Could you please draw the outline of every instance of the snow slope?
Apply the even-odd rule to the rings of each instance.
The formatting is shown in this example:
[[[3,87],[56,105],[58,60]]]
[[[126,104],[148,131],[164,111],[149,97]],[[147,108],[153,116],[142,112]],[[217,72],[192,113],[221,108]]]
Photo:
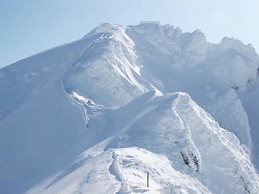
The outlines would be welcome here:
[[[0,70],[0,193],[98,193],[246,193],[257,193],[259,189],[258,175],[250,160],[250,155],[255,165],[259,166],[257,122],[258,74],[259,58],[251,45],[243,45],[239,40],[224,38],[220,44],[208,43],[204,35],[198,30],[192,33],[184,33],[178,28],[157,23],[143,23],[136,26],[125,27],[118,25],[102,24],[78,41],[41,53],[13,64]],[[145,184],[147,171],[151,177],[149,189]]]
[[[240,144],[238,139],[232,134],[219,127],[217,123],[203,110],[185,93],[168,94],[160,97],[155,96],[152,91],[138,98],[127,105],[119,109],[112,110],[108,123],[114,123],[104,127],[101,132],[105,141],[99,139],[94,142],[102,142],[90,150],[86,151],[74,164],[64,171],[32,189],[29,193],[56,193],[60,192],[67,193],[95,193],[96,189],[102,187],[97,193],[156,193],[171,192],[171,188],[174,192],[197,193],[216,193],[220,192],[225,193],[233,192],[248,193],[256,193],[259,189],[259,179],[249,159],[249,156]],[[146,188],[146,172],[149,172],[151,177],[150,184],[150,188]],[[90,120],[89,124],[89,128],[96,129],[95,122]],[[136,111],[130,118],[128,110],[132,110]],[[115,126],[119,126],[125,121],[123,128]],[[114,131],[108,135],[106,132]],[[129,120],[124,120],[125,116]]]
[[[72,171],[64,172],[66,176],[62,174],[52,178],[55,180],[49,180],[27,192],[30,193],[79,193],[97,193],[96,191],[101,194],[112,193],[168,193],[171,189],[177,192],[183,192],[187,193],[192,192],[197,192],[210,193],[207,189],[196,180],[191,178],[176,171],[172,168],[169,160],[163,156],[155,154],[139,148],[127,148],[110,150],[92,158],[83,160],[83,162],[79,161],[80,165],[72,169]],[[147,172],[150,172],[150,187],[146,188]]]

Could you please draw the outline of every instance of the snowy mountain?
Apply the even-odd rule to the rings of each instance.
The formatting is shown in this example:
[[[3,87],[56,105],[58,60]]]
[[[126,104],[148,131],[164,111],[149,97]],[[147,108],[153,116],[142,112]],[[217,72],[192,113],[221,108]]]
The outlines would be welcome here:
[[[102,24],[78,41],[58,47],[12,64],[0,70],[0,193],[148,193],[259,193],[259,178],[256,170],[259,166],[259,135],[257,131],[259,114],[258,95],[259,57],[251,45],[245,45],[238,40],[224,37],[219,45],[207,42],[204,34],[198,30],[188,34],[170,25],[161,25],[156,22],[144,22],[139,25],[125,27],[118,25]],[[146,186],[148,172],[150,176],[150,186]]]

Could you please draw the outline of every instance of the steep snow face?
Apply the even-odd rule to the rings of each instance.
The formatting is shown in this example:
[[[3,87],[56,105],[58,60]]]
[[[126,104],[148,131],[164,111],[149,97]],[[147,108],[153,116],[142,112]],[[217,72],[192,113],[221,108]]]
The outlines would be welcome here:
[[[252,130],[251,129],[251,134],[253,142],[253,153],[252,158],[258,169],[259,159],[259,145],[258,136],[259,138],[258,123],[259,113],[258,111],[259,107],[259,103],[258,99],[259,95],[259,88],[257,83],[257,87],[253,88],[251,91],[244,93],[244,92],[239,94],[239,98],[240,98],[245,109],[247,113],[249,119],[249,123]]]
[[[207,88],[208,90],[209,106],[207,106],[207,110],[219,121],[220,125],[225,127],[227,129],[231,129],[231,131],[235,134],[237,134],[241,142],[248,146],[250,149],[253,147],[253,143],[251,138],[249,121],[248,118],[247,114],[243,107],[241,100],[238,97],[234,90],[228,90],[225,94],[221,95],[218,95],[214,90],[214,92],[209,88]]]

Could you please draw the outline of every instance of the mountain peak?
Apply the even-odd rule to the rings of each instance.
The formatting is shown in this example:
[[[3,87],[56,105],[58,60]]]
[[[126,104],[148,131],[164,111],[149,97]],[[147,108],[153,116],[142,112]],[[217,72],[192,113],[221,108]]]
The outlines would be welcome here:
[[[124,27],[120,25],[116,24],[107,23],[103,23],[99,25],[85,36],[84,37],[84,38],[97,34],[108,34],[120,31],[124,29]]]
[[[259,167],[258,104],[259,89],[258,84],[258,72],[259,60],[257,54],[237,40],[226,38],[218,45],[207,42],[205,35],[198,30],[191,32],[183,32],[180,28],[155,22],[143,22],[139,25],[124,27],[120,25],[107,23],[101,24],[80,40],[39,54],[7,67],[0,69],[0,193],[56,193],[60,192],[75,193],[95,192],[100,193],[187,193],[191,192],[202,193],[257,193],[259,189],[259,180],[249,154],[253,157],[255,166]],[[145,187],[147,172],[150,173],[150,188]]]
[[[250,43],[246,45],[239,40],[234,38],[226,37],[222,38],[222,39],[220,44],[227,49],[231,47],[233,47],[241,50],[246,52],[247,53],[249,52],[254,53],[256,52],[252,45]]]

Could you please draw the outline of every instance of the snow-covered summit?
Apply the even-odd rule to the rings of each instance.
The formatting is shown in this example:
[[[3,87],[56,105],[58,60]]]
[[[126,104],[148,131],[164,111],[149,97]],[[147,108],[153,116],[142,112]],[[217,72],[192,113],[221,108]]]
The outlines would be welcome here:
[[[154,22],[145,22],[138,25],[125,27],[114,24],[101,24],[82,39],[23,60],[0,70],[0,193],[77,193],[91,191],[102,193],[168,193],[172,192],[199,193],[257,193],[259,189],[258,176],[250,158],[259,167],[258,122],[258,76],[259,58],[252,47],[234,39],[224,38],[220,44],[209,43],[203,33],[198,30],[190,33],[170,25],[164,25]],[[144,179],[147,171],[150,171],[152,187],[146,188]]]
[[[125,27],[122,26],[117,24],[103,23],[99,25],[85,36],[82,38],[86,38],[95,34],[99,34],[104,33],[104,34],[113,33],[119,31],[123,28]]]

